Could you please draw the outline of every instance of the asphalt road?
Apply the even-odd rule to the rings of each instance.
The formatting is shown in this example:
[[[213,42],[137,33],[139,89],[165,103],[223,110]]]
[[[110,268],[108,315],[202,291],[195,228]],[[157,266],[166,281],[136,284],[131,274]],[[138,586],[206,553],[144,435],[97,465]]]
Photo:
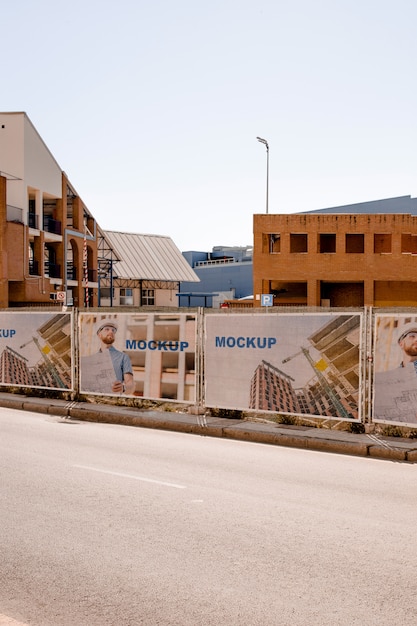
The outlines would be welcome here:
[[[171,625],[384,626],[417,624],[416,582],[416,465],[322,453],[123,426],[68,421],[61,418],[0,408],[0,614],[32,626],[100,626]]]

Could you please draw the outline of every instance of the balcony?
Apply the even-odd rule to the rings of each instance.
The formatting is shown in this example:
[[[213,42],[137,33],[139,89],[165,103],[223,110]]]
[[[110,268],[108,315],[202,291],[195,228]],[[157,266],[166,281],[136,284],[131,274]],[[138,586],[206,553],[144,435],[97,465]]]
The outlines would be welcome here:
[[[7,205],[7,221],[11,222],[22,223],[23,223],[23,212],[20,208],[9,205]]]
[[[39,265],[38,261],[34,260],[35,259],[30,259],[29,262],[29,275],[39,276]]]
[[[52,218],[48,216],[44,216],[43,221],[43,230],[57,235],[61,235],[62,233],[62,224],[60,221],[52,219]]]
[[[77,280],[77,269],[73,264],[68,262],[67,265],[67,279],[70,280]]]
[[[96,269],[88,269],[88,281],[93,283],[97,282],[98,278],[96,277],[98,276],[97,271]]]
[[[39,216],[34,213],[30,212],[28,214],[28,226],[31,228],[39,230]]]
[[[57,264],[49,262],[45,262],[44,270],[45,276],[52,278],[61,278],[61,266]]]
[[[72,265],[72,263],[67,262],[67,279],[77,281],[77,268]],[[98,274],[96,269],[88,269],[87,276],[87,280],[92,283],[96,283],[98,279]],[[85,278],[85,269],[82,269],[82,280],[86,279]],[[58,267],[60,266],[55,266]]]

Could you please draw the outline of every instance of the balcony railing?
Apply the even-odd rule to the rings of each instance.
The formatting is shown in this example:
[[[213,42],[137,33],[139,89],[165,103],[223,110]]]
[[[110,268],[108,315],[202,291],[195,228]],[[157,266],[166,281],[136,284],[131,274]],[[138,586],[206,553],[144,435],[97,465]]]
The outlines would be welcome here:
[[[97,270],[95,269],[88,269],[88,281],[91,282],[97,282]]]
[[[72,265],[72,263],[67,263],[67,280],[77,280],[77,268]],[[98,274],[96,269],[89,269],[87,274],[88,278],[88,282],[95,283],[98,279]],[[85,278],[85,271],[83,268],[82,273],[82,280],[86,279]]]
[[[12,222],[23,223],[23,210],[17,207],[11,206],[12,205],[7,205],[7,221]]]
[[[67,263],[67,279],[70,280],[77,280],[77,268],[72,265],[74,264],[70,263]]]
[[[48,262],[45,262],[45,269],[44,267],[45,276],[49,276],[51,278],[61,278],[61,266],[57,264]]]
[[[53,219],[48,216],[44,216],[43,221],[43,230],[54,234],[61,235],[62,233],[62,224],[60,221]]]
[[[31,228],[38,229],[39,220],[39,216],[34,213],[30,212],[28,214],[28,226]]]
[[[29,275],[34,275],[39,276],[39,265],[38,261],[34,260],[35,259],[30,259],[29,262]]]

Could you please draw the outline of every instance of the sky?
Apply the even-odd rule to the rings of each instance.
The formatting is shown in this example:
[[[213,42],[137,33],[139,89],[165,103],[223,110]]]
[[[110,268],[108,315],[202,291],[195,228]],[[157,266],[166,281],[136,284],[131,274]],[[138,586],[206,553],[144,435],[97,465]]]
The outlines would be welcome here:
[[[406,195],[417,196],[417,86],[415,78],[417,55],[417,3],[413,0],[161,0],[71,0],[15,0],[2,5],[2,111],[24,111],[102,229],[169,236],[181,251],[211,251],[214,246],[250,246],[253,242],[253,215],[266,212],[267,151],[257,137],[266,139],[269,146],[268,212],[286,214]]]

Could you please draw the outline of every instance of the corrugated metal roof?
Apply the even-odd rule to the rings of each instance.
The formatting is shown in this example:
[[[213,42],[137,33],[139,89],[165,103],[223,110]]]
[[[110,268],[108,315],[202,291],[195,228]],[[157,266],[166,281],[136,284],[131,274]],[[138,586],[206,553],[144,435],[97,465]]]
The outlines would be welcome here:
[[[406,214],[417,215],[417,198],[413,198],[409,195],[404,196],[365,202],[354,204],[316,210],[303,212],[301,214],[375,214]]]
[[[103,231],[121,260],[115,265],[114,272],[119,277],[129,279],[171,281],[182,281],[199,282],[199,278],[185,259],[170,237],[165,236],[109,231]]]

